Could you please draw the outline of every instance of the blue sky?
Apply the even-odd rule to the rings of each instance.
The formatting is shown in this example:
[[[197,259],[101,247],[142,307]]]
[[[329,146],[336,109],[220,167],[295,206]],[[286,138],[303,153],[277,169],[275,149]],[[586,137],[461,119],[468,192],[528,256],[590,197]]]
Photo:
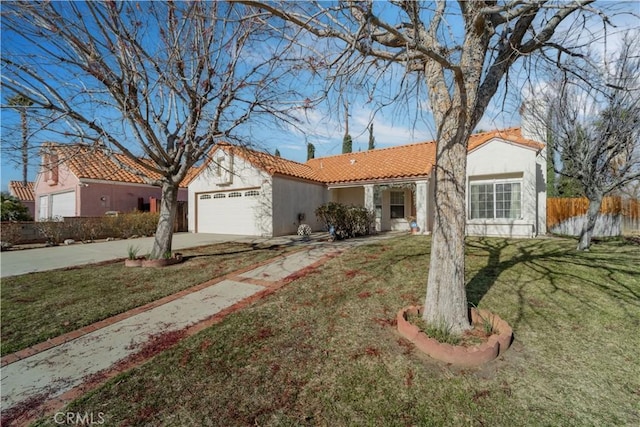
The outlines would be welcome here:
[[[340,108],[334,109],[321,106],[300,114],[298,128],[288,125],[266,127],[264,121],[246,124],[240,131],[259,148],[272,153],[277,148],[283,157],[300,162],[306,161],[306,142],[313,143],[316,148],[316,157],[341,153],[342,140],[344,133],[344,111]],[[376,144],[378,148],[429,140],[433,139],[435,134],[427,105],[426,99],[404,106],[390,106],[383,108],[375,113],[371,104],[363,101],[361,95],[350,96],[349,117],[350,133],[353,139],[353,151],[366,150],[369,137],[367,126],[373,119]],[[516,126],[520,123],[518,111],[521,101],[521,89],[527,85],[527,73],[518,65],[510,74],[511,87],[506,95],[503,90],[495,96],[477,128],[484,130]],[[9,134],[6,130],[19,122],[19,114],[15,110],[4,108],[7,103],[3,92],[0,118],[2,122],[1,181],[1,190],[6,192],[9,180],[21,180],[21,166],[12,162],[5,150],[9,140],[19,138],[19,133]],[[637,19],[627,15],[618,17],[619,30],[640,27]],[[29,180],[35,180],[39,160],[34,155],[29,166]],[[35,145],[51,138],[42,133],[31,136],[31,142]],[[630,2],[622,7],[631,12],[640,13],[640,3]],[[611,35],[610,44],[614,44],[619,37],[615,34]],[[620,8],[620,2],[615,5]],[[537,79],[532,84],[537,84]]]

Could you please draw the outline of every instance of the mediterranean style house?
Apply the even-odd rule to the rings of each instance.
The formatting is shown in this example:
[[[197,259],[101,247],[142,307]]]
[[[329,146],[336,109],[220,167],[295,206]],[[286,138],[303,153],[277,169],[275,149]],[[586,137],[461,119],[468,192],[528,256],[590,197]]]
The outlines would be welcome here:
[[[144,183],[143,176],[153,176],[122,154],[110,153],[82,144],[46,144],[43,148],[42,165],[35,182],[34,191],[36,220],[64,217],[82,217],[101,216],[108,212],[130,212],[135,210],[148,211],[152,199],[161,199],[161,188]],[[186,203],[187,192],[186,181],[179,193],[178,200]],[[126,170],[120,167],[117,162],[129,166]]]
[[[409,221],[416,221],[422,232],[429,233],[433,230],[435,142],[431,141],[313,159],[303,164],[242,147],[221,143],[215,147],[208,159],[188,184],[189,228],[190,232],[270,236],[294,234],[300,224],[308,224],[315,230],[323,229],[314,216],[316,208],[329,201],[366,207],[376,213],[376,230],[409,230]],[[531,139],[531,133],[522,134],[520,127],[474,134],[469,141],[467,175],[467,235],[529,237],[546,233],[546,156],[544,144]]]

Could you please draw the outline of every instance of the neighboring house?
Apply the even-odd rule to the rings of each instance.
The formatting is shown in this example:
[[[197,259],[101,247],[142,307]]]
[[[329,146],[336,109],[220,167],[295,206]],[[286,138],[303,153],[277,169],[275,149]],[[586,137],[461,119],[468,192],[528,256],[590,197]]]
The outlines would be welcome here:
[[[145,184],[143,177],[158,178],[122,154],[110,153],[82,144],[48,144],[43,147],[42,166],[36,180],[34,189],[36,205],[36,220],[58,217],[84,217],[101,216],[108,212],[130,212],[135,210],[148,211],[152,198],[161,199],[161,191],[159,187]],[[186,183],[179,191],[178,200],[187,202],[187,193]],[[123,169],[118,162],[127,166]]]
[[[34,182],[26,182],[26,184],[21,181],[9,181],[9,193],[13,196],[20,200],[20,201],[28,210],[32,218],[36,218],[35,211]]]
[[[193,232],[275,236],[295,233],[299,224],[307,223],[316,231],[323,226],[316,221],[315,209],[328,201],[363,206],[376,212],[376,229],[381,230],[409,230],[409,219],[415,219],[422,232],[432,232],[434,213],[434,182],[435,142],[420,143],[312,159],[303,164],[260,152],[223,143],[218,144],[189,186],[189,230]],[[467,171],[467,233],[471,235],[524,236],[528,237],[546,233],[546,155],[543,144],[523,137],[518,127],[503,130],[476,134],[470,137]]]

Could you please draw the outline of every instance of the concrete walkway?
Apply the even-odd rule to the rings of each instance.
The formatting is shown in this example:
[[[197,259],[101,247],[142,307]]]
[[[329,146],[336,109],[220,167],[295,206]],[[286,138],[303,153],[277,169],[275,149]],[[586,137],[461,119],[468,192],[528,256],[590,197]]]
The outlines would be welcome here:
[[[333,243],[314,241],[302,243],[301,250],[277,258],[247,271],[240,271],[168,298],[168,302],[150,307],[146,306],[84,328],[82,332],[67,334],[71,340],[60,339],[60,344],[32,355],[11,360],[2,368],[1,379],[2,392],[1,407],[3,412],[22,403],[35,400],[42,402],[52,399],[79,386],[91,376],[107,370],[123,360],[136,354],[150,338],[174,331],[180,331],[211,318],[224,311],[229,312],[242,306],[248,301],[271,293],[286,283],[289,276],[311,266],[317,266],[334,256],[351,247],[370,243],[394,236],[390,234]]]

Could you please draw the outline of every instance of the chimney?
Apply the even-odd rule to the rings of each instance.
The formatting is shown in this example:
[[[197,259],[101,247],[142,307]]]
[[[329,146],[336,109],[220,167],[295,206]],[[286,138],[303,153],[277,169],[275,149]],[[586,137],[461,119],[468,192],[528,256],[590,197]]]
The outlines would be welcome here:
[[[532,99],[523,101],[519,111],[521,119],[521,132],[523,137],[532,140],[539,142],[546,143],[547,127],[547,122],[544,118],[548,117],[549,112],[545,102],[541,100],[535,100]]]

